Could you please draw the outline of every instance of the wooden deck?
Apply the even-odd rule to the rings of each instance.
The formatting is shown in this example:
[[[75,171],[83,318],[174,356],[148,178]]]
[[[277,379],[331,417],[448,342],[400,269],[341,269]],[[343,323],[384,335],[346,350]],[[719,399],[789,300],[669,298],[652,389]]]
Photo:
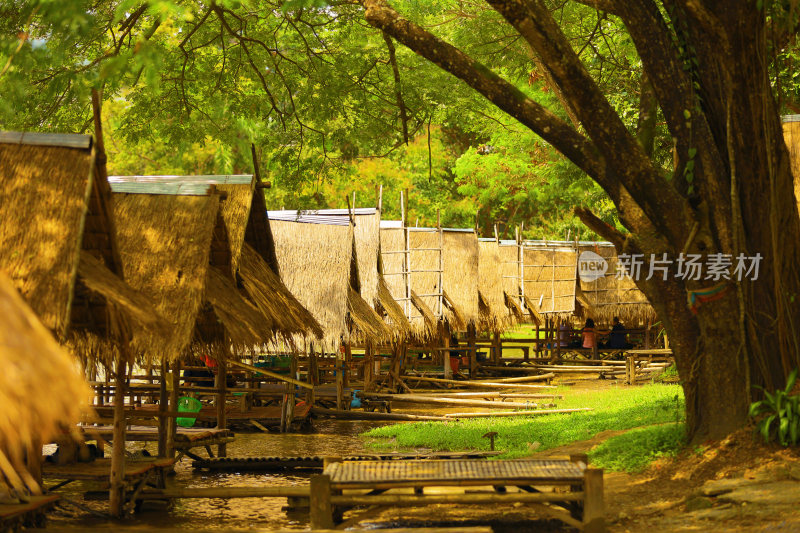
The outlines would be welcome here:
[[[195,469],[208,470],[218,470],[248,472],[255,472],[278,471],[294,469],[311,470],[322,470],[324,463],[324,458],[320,456],[311,456],[309,457],[233,457],[202,459],[193,461],[192,465]],[[480,459],[500,454],[500,452],[475,451],[469,452],[396,453],[374,454],[343,457],[345,461],[386,461],[429,460],[453,458],[468,459]]]
[[[357,506],[381,505],[386,506],[417,506],[435,504],[472,504],[489,505],[522,503],[564,523],[590,533],[605,531],[604,516],[602,469],[587,468],[584,456],[577,456],[570,460],[524,460],[486,461],[459,459],[419,461],[341,461],[329,459],[322,475],[312,476],[310,495],[311,523],[313,529],[334,527],[341,519],[343,510]],[[484,491],[471,490],[460,493],[424,492],[427,487],[476,487],[487,487]],[[415,493],[384,493],[391,490],[412,488]]]

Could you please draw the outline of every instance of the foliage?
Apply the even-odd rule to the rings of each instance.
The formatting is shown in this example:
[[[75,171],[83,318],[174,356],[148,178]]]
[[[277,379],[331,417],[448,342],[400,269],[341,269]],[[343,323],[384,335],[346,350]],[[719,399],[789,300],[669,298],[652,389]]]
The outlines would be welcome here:
[[[635,429],[609,439],[600,444],[589,452],[589,458],[592,465],[610,470],[630,472],[639,472],[645,469],[653,460],[664,457],[674,457],[687,443],[685,425],[672,423]]]
[[[794,369],[790,374],[784,389],[779,389],[772,393],[763,389],[765,399],[751,403],[749,415],[755,419],[759,433],[766,442],[776,441],[783,446],[796,445],[800,442],[800,395],[791,395],[797,379],[798,369]]]
[[[559,408],[580,407],[593,407],[592,411],[529,417],[508,417],[469,419],[450,422],[423,422],[385,426],[368,431],[364,436],[374,439],[370,444],[380,446],[413,447],[423,446],[439,450],[489,449],[489,442],[481,436],[489,431],[496,431],[495,447],[503,452],[502,458],[526,457],[535,451],[545,450],[576,441],[590,439],[602,431],[611,430],[624,430],[648,425],[674,422],[676,413],[682,413],[683,405],[674,403],[675,394],[682,396],[680,387],[673,385],[648,385],[640,387],[619,390],[609,389],[586,391],[559,389],[558,393],[565,394],[565,399],[559,402]]]

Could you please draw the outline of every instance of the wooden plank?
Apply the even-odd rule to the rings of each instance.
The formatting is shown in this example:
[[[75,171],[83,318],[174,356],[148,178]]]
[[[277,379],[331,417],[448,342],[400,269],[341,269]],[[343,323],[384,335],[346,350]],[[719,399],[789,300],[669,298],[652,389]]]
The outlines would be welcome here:
[[[536,503],[556,501],[581,501],[584,497],[584,492],[558,493],[539,493],[517,492],[505,493],[487,492],[485,493],[444,494],[395,494],[367,495],[362,494],[352,495],[331,496],[331,504],[336,505],[348,506],[367,505],[394,506],[419,506],[433,504],[485,504],[522,503]]]
[[[415,415],[399,413],[383,413],[363,411],[349,411],[325,408],[316,406],[311,409],[311,413],[325,415],[337,418],[355,420],[385,420],[389,421],[393,420],[414,421],[441,421],[448,419],[441,416]]]
[[[256,373],[268,376],[280,381],[283,381],[289,383],[308,389],[313,389],[313,385],[279,374],[275,373],[240,362],[231,359],[230,364],[250,371]]]
[[[444,398],[411,394],[398,394],[376,393],[361,392],[360,394],[366,398],[384,399],[402,403],[429,404],[436,404],[454,406],[501,408],[506,409],[510,408],[531,409],[538,408],[537,404],[524,403],[518,402],[501,402],[454,398]]]

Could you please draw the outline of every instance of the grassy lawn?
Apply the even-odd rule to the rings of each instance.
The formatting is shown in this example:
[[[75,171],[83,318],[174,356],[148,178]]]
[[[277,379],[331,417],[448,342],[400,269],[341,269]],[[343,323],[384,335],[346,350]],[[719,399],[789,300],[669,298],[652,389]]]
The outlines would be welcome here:
[[[673,456],[686,444],[685,426],[681,423],[672,423],[635,429],[604,441],[588,454],[592,465],[611,470],[620,470],[628,472],[638,472],[645,469],[652,460],[662,457]]]
[[[376,428],[363,434],[372,446],[383,448],[399,448],[425,447],[437,450],[489,450],[489,441],[481,436],[490,431],[498,432],[495,442],[496,449],[503,452],[500,458],[512,458],[530,455],[534,451],[542,451],[576,441],[590,439],[600,432],[607,430],[624,430],[657,424],[674,423],[683,417],[683,393],[678,385],[652,384],[640,387],[624,388],[611,387],[598,390],[575,390],[565,387],[558,390],[566,399],[558,401],[558,408],[593,407],[593,411],[529,417],[488,418],[446,422],[423,422],[393,425]],[[644,439],[644,443],[657,441]],[[650,453],[646,450],[638,453]]]

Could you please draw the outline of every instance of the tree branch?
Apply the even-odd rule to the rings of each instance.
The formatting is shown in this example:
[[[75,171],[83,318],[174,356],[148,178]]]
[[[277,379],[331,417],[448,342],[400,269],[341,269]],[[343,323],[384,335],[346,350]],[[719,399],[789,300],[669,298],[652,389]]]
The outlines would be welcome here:
[[[407,146],[409,142],[408,122],[407,109],[403,97],[401,88],[400,75],[396,57],[396,51],[390,35],[383,31],[383,37],[388,49],[389,55],[389,61],[391,65],[394,77],[395,87],[395,93],[401,121],[404,141]]]
[[[622,233],[598,217],[589,209],[581,207],[575,207],[572,212],[590,229],[607,240],[613,243],[618,250],[622,250],[624,243],[629,236]]]
[[[575,110],[590,138],[603,153],[625,155],[607,159],[607,164],[642,209],[653,225],[672,242],[677,242],[687,232],[686,219],[693,217],[689,204],[661,175],[636,139],[630,133],[615,110],[608,101],[575,52],[542,0],[487,0],[526,40],[537,53]]]

